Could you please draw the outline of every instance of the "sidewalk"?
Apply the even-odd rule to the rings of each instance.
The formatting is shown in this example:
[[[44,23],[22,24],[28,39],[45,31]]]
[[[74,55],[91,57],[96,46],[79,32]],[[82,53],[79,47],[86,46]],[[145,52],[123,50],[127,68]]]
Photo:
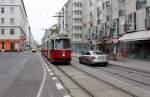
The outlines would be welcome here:
[[[129,59],[127,60],[121,61],[117,61],[109,60],[109,63],[113,65],[119,66],[132,69],[135,70],[142,71],[140,72],[150,73],[150,61],[145,61],[139,60]],[[81,54],[72,54],[72,56],[78,58],[80,55]]]

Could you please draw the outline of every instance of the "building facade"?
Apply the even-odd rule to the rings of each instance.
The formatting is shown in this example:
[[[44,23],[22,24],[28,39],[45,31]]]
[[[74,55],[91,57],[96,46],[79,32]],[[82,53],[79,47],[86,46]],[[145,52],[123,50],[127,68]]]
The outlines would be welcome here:
[[[69,34],[69,35],[71,39],[72,48],[73,52],[78,53],[82,52],[81,51],[81,50],[89,48],[88,42],[86,37],[87,29],[86,25],[86,21],[87,15],[86,17],[86,12],[82,10],[86,10],[86,5],[85,7],[86,3],[85,5],[86,0],[68,0],[68,1],[64,6],[60,12],[61,13],[61,17],[59,17],[60,29],[60,30],[64,30],[70,33]]]
[[[150,18],[150,1],[148,0],[89,0],[89,4],[90,8],[89,13],[89,21],[90,19],[89,26],[88,25],[90,39],[92,42],[92,49],[102,50],[103,52],[107,53],[111,56],[109,57],[114,57],[131,58],[150,59],[150,51],[149,53],[150,47],[150,21],[149,16]]]
[[[118,56],[122,58],[135,58],[146,59],[150,59],[150,5],[150,0],[69,0],[65,5],[61,11],[62,15],[63,14],[61,18],[63,17],[62,22],[60,22],[61,28],[70,32],[70,34],[72,41],[72,47],[75,52],[80,52],[83,47],[84,43],[87,44],[88,42],[88,47],[86,46],[84,48],[89,49],[100,50],[106,53],[111,57],[109,58],[117,58]]]
[[[23,0],[0,0],[0,51],[23,51],[25,49],[25,45],[27,40],[27,36],[29,33],[29,25],[27,17],[27,15]]]

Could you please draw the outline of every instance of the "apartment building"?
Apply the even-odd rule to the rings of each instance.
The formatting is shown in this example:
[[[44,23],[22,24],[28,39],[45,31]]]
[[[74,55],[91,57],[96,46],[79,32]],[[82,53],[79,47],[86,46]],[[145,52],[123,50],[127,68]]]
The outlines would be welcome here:
[[[87,9],[85,5],[87,1],[85,0],[68,0],[68,1],[64,6],[60,12],[62,17],[59,17],[59,20],[60,30],[66,30],[69,34],[71,39],[72,49],[75,53],[77,53],[81,52],[81,50],[88,48],[89,48],[88,42],[86,36],[87,30],[86,25],[87,19],[86,21],[87,16],[86,15],[86,11],[82,11]]]
[[[120,23],[123,22],[124,24],[123,28],[125,29],[120,29],[119,33],[120,32],[125,32],[123,36],[119,39],[122,43],[121,42],[122,48],[121,48],[123,53],[127,53],[127,56],[130,57],[144,59],[150,59],[150,51],[149,53],[150,47],[150,0],[128,0],[118,3],[125,3],[125,7],[123,11],[122,12],[121,6],[118,12],[119,13],[120,13],[119,17]],[[124,20],[121,19],[124,18]]]
[[[27,15],[23,0],[0,0],[0,51],[23,51],[25,49],[25,45],[27,40],[27,34],[29,34],[29,25],[27,17]]]
[[[110,55],[110,57],[118,56],[118,55],[124,58],[130,58],[128,57],[146,59],[150,59],[150,51],[149,53],[150,45],[150,0],[69,0],[62,9],[61,12],[63,14],[61,18],[63,18],[60,23],[61,27],[59,27],[64,29],[62,30],[66,30],[69,31],[70,36],[72,40],[72,47],[75,52],[80,52],[82,48],[83,49],[85,48],[87,49],[91,49],[100,50]]]
[[[128,57],[145,59],[150,59],[150,51],[149,53],[150,45],[150,0],[90,0],[90,5],[91,5],[90,9],[94,11],[89,12],[91,18],[93,19],[88,29],[90,29],[89,32],[93,34],[91,34],[92,41],[93,49],[96,49],[101,50],[113,56],[117,56],[119,52],[121,56],[121,57],[128,58]],[[95,29],[97,30],[92,30]]]

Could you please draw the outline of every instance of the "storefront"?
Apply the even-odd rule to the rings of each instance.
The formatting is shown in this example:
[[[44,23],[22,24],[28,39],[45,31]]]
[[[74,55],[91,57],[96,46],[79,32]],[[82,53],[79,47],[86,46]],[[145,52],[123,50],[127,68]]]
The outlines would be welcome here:
[[[14,40],[6,39],[4,40],[0,40],[0,51],[5,52],[11,51],[15,51],[19,50],[19,46],[20,42],[19,40],[15,40],[14,38]]]
[[[82,50],[86,50],[90,48],[90,46],[88,44],[84,43],[72,43],[71,48],[72,46],[72,51],[75,53],[81,53]]]
[[[143,41],[139,41],[133,42],[129,42],[128,50],[129,52],[129,57],[134,58],[146,59],[150,59],[150,40],[145,41],[147,40]]]
[[[142,32],[137,32],[126,34],[119,39],[121,43],[120,46],[122,55],[125,57],[131,58],[146,59],[150,59],[150,31],[140,31]]]

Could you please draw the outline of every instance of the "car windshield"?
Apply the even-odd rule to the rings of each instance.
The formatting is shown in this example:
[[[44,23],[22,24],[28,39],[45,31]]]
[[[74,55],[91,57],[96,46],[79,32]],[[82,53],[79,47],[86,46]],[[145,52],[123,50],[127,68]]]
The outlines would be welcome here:
[[[104,55],[104,53],[103,52],[95,51],[91,53],[94,55]]]

